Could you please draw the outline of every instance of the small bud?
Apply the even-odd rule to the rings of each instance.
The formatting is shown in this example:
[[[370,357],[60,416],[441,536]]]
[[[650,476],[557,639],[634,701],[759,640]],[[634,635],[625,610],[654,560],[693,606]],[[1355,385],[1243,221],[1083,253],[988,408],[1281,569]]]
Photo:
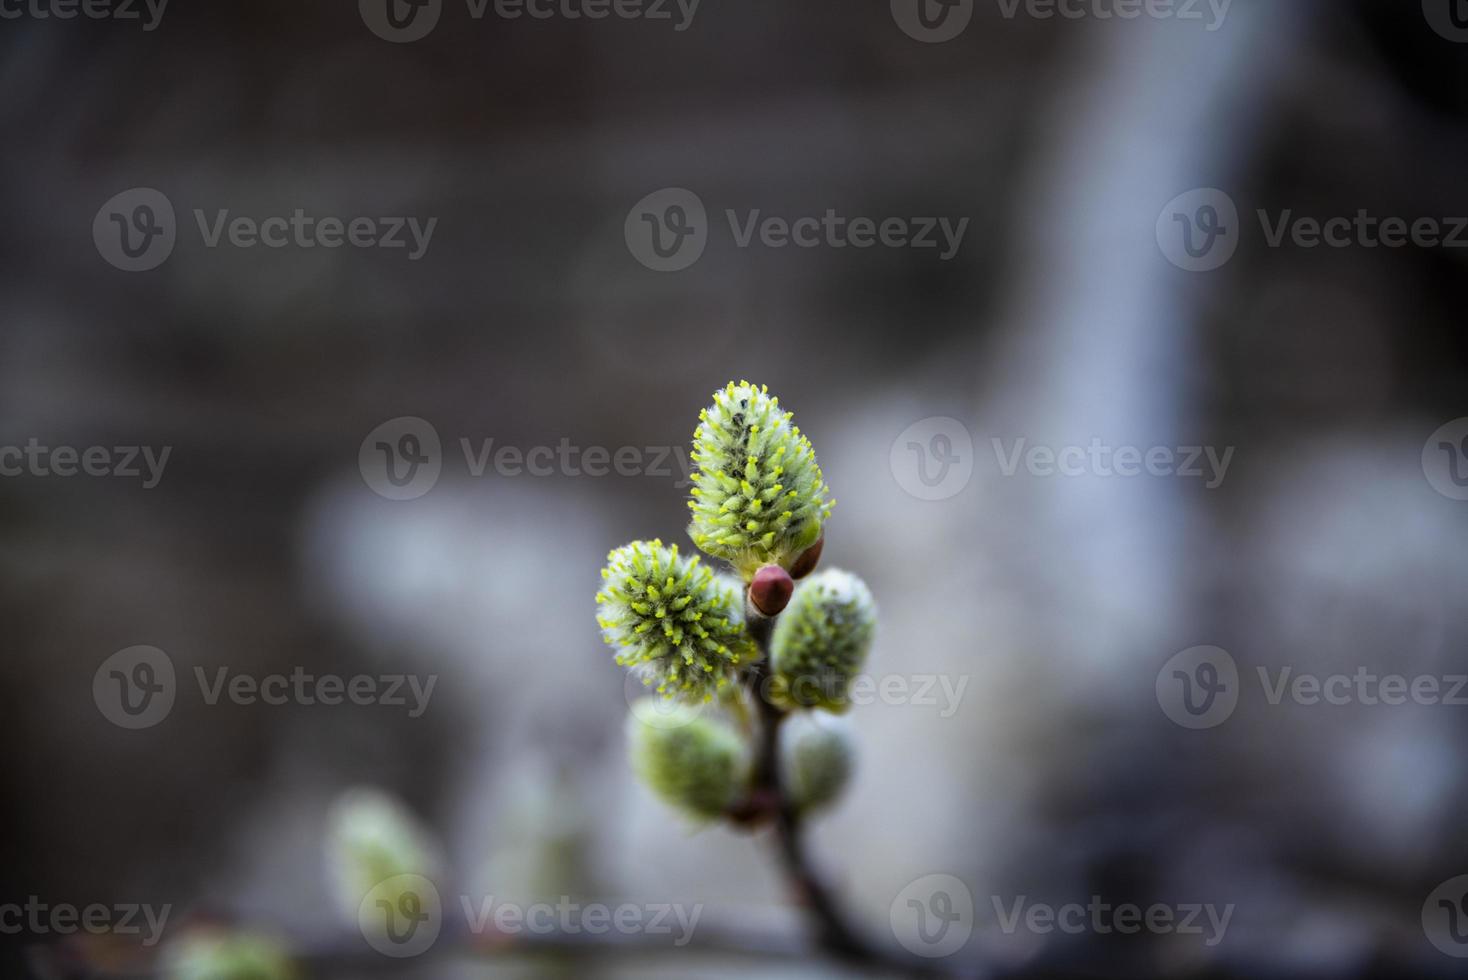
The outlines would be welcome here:
[[[818,810],[834,802],[848,783],[854,769],[855,749],[847,720],[820,713],[812,712],[793,715],[786,720],[780,733],[782,777],[791,801],[801,813]]]
[[[750,600],[758,611],[766,617],[776,616],[784,610],[788,604],[794,589],[794,582],[791,575],[778,565],[767,565],[760,568],[755,574],[749,587]]]
[[[738,675],[738,671],[759,653],[745,629],[739,583],[716,575],[695,557],[681,557],[676,546],[668,547],[656,540],[635,542],[611,552],[602,575],[605,583],[595,600],[603,608],[598,618],[606,643],[620,649],[615,662],[641,672],[644,682],[671,697],[706,701]]]
[[[161,974],[168,980],[297,980],[301,975],[281,945],[266,937],[236,932],[220,927],[211,926],[191,929],[169,945],[163,956],[164,968]]]
[[[688,532],[697,546],[709,555],[729,561],[746,581],[762,565],[773,563],[786,567],[818,540],[833,505],[811,445],[765,387],[733,382],[715,394],[713,404],[701,413],[691,456],[697,467],[689,506],[694,516]]]
[[[847,694],[850,683],[865,664],[875,629],[876,610],[870,591],[857,576],[833,568],[810,576],[799,584],[785,613],[777,620],[771,638],[772,698],[786,706],[818,707],[841,714],[849,707]]]
[[[435,842],[404,804],[396,798],[377,789],[359,788],[344,793],[334,805],[329,821],[327,853],[332,890],[340,912],[346,922],[358,924],[360,907],[369,894],[382,889],[384,883],[402,881],[407,886],[413,879],[438,877],[442,865]],[[397,896],[377,893],[376,897],[396,904]]]
[[[721,722],[700,715],[698,709],[680,704],[675,710],[682,713],[681,723],[665,727],[647,725],[640,722],[635,711],[628,723],[629,750],[633,769],[652,791],[666,803],[700,819],[712,819],[722,816],[741,795],[749,777],[749,762],[744,744],[734,731]]]
[[[769,787],[756,786],[734,803],[726,813],[729,822],[737,827],[752,830],[765,826],[779,815],[781,808],[780,794]]]
[[[791,565],[790,574],[792,578],[798,580],[803,578],[815,570],[821,557],[826,536],[822,535],[814,544],[799,555]]]

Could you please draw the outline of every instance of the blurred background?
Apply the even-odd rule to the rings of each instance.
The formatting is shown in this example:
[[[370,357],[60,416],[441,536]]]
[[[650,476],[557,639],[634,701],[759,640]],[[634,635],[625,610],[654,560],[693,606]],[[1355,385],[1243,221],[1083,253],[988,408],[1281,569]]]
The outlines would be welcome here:
[[[0,725],[11,828],[0,840],[5,902],[172,906],[164,941],[202,920],[244,923],[304,944],[352,938],[330,898],[322,848],[333,800],[361,784],[396,793],[440,840],[458,893],[517,901],[703,904],[702,925],[750,930],[789,955],[755,957],[674,947],[575,959],[438,955],[391,963],[390,976],[854,976],[813,951],[765,835],[692,828],[631,779],[624,754],[628,688],[597,633],[592,599],[606,551],[636,537],[685,542],[686,450],[699,410],[728,379],[766,382],[811,438],[837,502],[822,563],[863,575],[882,609],[872,676],[943,679],[962,696],[877,700],[850,712],[860,763],[846,799],[811,828],[811,848],[854,919],[878,941],[903,944],[904,889],[947,874],[968,891],[971,933],[938,969],[1038,976],[1458,976],[1468,943],[1458,923],[1468,868],[1463,705],[1272,702],[1259,674],[1454,676],[1465,668],[1467,349],[1461,317],[1464,253],[1444,244],[1270,245],[1276,222],[1344,216],[1451,222],[1467,212],[1468,11],[1454,0],[1235,1],[1120,19],[1121,4],[991,0],[672,4],[640,15],[511,17],[453,0],[428,8],[254,0],[61,19],[40,0],[7,8],[0,30],[0,194],[11,233],[0,237],[0,447],[105,448],[112,475],[58,475],[65,457],[0,455],[0,616],[7,625]],[[427,707],[209,702],[195,677],[225,674],[436,677]],[[1056,906],[1105,902],[1233,907],[1224,936],[1003,927],[1015,900]],[[846,220],[964,223],[957,247],[793,245],[745,226],[830,212]],[[296,213],[318,220],[414,218],[427,247],[264,245],[215,226]],[[93,693],[108,657],[141,645],[164,651],[178,678],[167,717],[124,728]],[[1227,718],[1179,724],[1169,663],[1197,646],[1219,647],[1237,670]],[[1093,445],[1214,452],[1129,478],[1089,456],[1066,476],[1029,451]],[[5,923],[5,975],[44,974],[28,947],[93,957],[90,938]],[[422,451],[423,478],[407,489],[386,478],[376,443]],[[697,226],[670,268],[640,235],[681,215]],[[535,473],[484,452],[558,449]],[[635,450],[624,468],[588,472],[591,448]]]

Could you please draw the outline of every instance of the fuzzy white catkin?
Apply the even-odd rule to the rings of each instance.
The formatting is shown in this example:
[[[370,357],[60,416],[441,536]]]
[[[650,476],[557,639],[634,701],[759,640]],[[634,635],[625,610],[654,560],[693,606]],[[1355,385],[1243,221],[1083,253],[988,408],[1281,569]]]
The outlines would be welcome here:
[[[743,742],[728,725],[697,708],[677,704],[670,709],[634,709],[626,724],[632,767],[647,786],[666,803],[698,819],[713,819],[723,814],[745,789],[749,775],[749,755]],[[659,720],[654,724],[647,720],[655,716]]]
[[[797,585],[790,603],[777,622],[771,641],[771,660],[775,678],[773,697],[782,704],[794,707],[817,707],[840,713],[849,707],[848,690],[852,681],[864,667],[875,632],[876,608],[869,590],[859,577],[836,568],[814,573]]]
[[[299,980],[301,975],[282,946],[274,940],[260,935],[241,933],[221,928],[210,927],[192,929],[171,943],[164,952],[162,974],[165,980]]]
[[[783,724],[781,734],[781,758],[782,776],[793,803],[802,812],[814,811],[830,805],[838,799],[848,784],[855,768],[855,747],[848,720],[820,712],[802,712],[791,716]]]
[[[376,897],[395,902],[398,897],[380,892],[384,884],[405,876],[421,877],[436,883],[443,869],[436,842],[401,800],[377,789],[357,788],[344,793],[333,806],[329,820],[327,847],[328,874],[336,904],[344,921],[357,927],[361,905],[370,893],[377,892]]]

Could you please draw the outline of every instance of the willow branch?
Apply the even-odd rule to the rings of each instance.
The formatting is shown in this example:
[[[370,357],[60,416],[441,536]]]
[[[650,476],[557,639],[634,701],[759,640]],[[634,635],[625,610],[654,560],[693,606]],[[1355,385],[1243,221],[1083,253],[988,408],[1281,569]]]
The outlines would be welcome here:
[[[770,700],[769,639],[775,619],[750,610],[749,628],[763,655],[749,676],[748,686],[759,717],[751,795],[741,815],[749,823],[772,817],[780,867],[795,897],[807,913],[816,942],[828,954],[849,963],[897,969],[910,976],[946,972],[932,961],[910,956],[868,941],[847,917],[827,880],[819,873],[805,845],[804,821],[786,789],[779,750],[781,726],[788,713]]]

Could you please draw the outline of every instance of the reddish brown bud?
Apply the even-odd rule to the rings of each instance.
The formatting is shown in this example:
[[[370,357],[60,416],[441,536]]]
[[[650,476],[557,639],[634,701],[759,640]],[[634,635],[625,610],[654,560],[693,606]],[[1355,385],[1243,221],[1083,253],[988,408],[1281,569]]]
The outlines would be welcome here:
[[[824,545],[824,534],[814,544],[799,555],[791,565],[790,572],[792,579],[800,579],[814,571],[821,557]]]
[[[767,823],[780,812],[780,796],[768,787],[757,787],[730,807],[726,812],[728,819],[738,827],[749,830],[754,830]]]
[[[765,616],[775,616],[785,609],[795,588],[791,575],[778,565],[771,564],[761,567],[755,574],[749,586],[749,594],[750,600],[756,609]]]

